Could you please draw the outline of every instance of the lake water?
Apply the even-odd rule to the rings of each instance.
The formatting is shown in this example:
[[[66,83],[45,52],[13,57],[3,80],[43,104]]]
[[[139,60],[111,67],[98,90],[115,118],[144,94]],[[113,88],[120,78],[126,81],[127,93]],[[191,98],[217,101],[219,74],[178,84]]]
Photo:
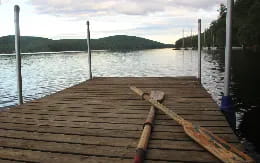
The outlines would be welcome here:
[[[174,51],[170,49],[161,49],[159,50],[148,50],[129,52],[120,52],[94,51],[92,54],[92,66],[93,76],[100,77],[105,76],[109,77],[114,76],[120,77],[131,76],[136,76],[140,77],[145,76],[180,76],[184,75],[189,76],[195,76],[197,71],[196,61],[197,61],[195,52],[189,52],[189,54],[184,54],[180,51]],[[88,79],[88,57],[86,53],[67,53],[63,54],[27,54],[22,56],[22,64],[23,92],[25,101],[29,101],[32,99],[41,97],[58,91],[79,83]],[[0,91],[1,95],[0,100],[0,107],[4,107],[16,104],[17,99],[16,86],[16,61],[14,55],[0,55]]]
[[[171,76],[197,76],[197,64],[198,60],[196,51],[175,51],[171,49],[157,49],[153,50],[146,50],[126,52],[92,51],[92,68],[94,77],[123,77],[130,76],[137,77],[154,76],[158,77]],[[63,54],[26,54],[22,56],[22,65],[23,87],[24,100],[29,101],[33,99],[42,97],[79,83],[88,79],[88,57],[86,53],[65,53]],[[259,133],[260,129],[259,127],[260,103],[260,63],[260,55],[252,53],[245,53],[241,51],[234,51],[232,63],[232,86],[231,91],[236,105],[237,125],[237,133],[242,137],[247,138],[247,146],[253,151],[260,151]],[[224,51],[204,51],[202,54],[202,83],[207,90],[217,102],[219,105],[222,94],[224,85],[223,83],[224,73]],[[0,54],[0,108],[16,105],[17,101],[16,83],[15,56]]]

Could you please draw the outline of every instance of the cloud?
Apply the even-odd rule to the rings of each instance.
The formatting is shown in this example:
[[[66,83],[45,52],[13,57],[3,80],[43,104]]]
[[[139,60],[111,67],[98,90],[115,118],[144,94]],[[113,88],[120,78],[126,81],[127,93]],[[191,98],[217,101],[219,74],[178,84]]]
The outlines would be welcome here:
[[[165,13],[169,13],[174,12],[179,8],[184,8],[192,10],[209,10],[220,3],[224,2],[224,0],[164,0],[75,0],[30,0],[29,2],[36,7],[39,13],[47,14],[51,14],[59,16],[62,15],[72,16],[76,16],[110,15],[120,14],[127,15],[144,15]]]
[[[85,20],[90,20],[91,26],[91,34],[92,38],[98,38],[112,35],[121,34],[134,35],[153,39],[167,43],[171,43],[182,36],[182,31],[184,28],[187,34],[190,34],[191,28],[195,31],[197,30],[197,19],[202,17],[204,29],[212,20],[217,18],[217,9],[220,3],[226,2],[223,0],[25,0],[13,0],[16,1],[23,1],[32,11],[29,15],[29,12],[24,18],[31,22],[32,20],[36,23],[29,24],[35,26],[33,29],[42,29],[35,31],[35,35],[39,35],[51,38],[59,39],[60,38],[85,38],[86,30]],[[24,32],[26,33],[32,34],[32,30],[25,30],[31,28],[24,28]]]
[[[178,0],[180,1],[176,0],[171,0],[174,5],[180,6],[188,8],[199,9],[203,9],[205,10],[210,9],[215,6],[225,2],[224,0]]]

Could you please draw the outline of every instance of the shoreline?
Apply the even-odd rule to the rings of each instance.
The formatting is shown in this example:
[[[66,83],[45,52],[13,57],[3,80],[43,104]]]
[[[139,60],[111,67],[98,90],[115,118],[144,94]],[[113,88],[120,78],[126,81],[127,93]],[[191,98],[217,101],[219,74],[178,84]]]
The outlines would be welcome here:
[[[38,54],[58,54],[73,53],[82,53],[86,52],[87,54],[87,51],[59,51],[57,52],[35,52],[21,53],[23,55]],[[0,53],[0,56],[11,55],[17,55],[14,53]],[[93,51],[108,51],[106,50],[90,50]]]

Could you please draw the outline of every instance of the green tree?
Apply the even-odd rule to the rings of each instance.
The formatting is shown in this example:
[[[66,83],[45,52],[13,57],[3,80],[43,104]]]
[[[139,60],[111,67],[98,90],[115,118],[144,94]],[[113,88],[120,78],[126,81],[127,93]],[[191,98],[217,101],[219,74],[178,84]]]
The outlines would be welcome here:
[[[247,47],[258,46],[260,45],[260,23],[259,19],[260,15],[260,1],[258,0],[236,0],[233,10],[233,46],[242,45]],[[226,23],[226,14],[227,10],[225,6],[226,5],[220,4],[220,7],[218,11],[219,15],[218,19],[212,22],[209,29],[204,33],[207,37],[206,44],[208,46],[212,44],[212,35],[216,36],[215,37],[215,45],[216,45],[220,47],[224,47],[225,45]],[[177,40],[175,45],[179,46],[180,41],[178,40]]]
[[[218,9],[219,13],[219,18],[225,17],[227,10],[226,6],[222,3],[220,5],[219,11]]]

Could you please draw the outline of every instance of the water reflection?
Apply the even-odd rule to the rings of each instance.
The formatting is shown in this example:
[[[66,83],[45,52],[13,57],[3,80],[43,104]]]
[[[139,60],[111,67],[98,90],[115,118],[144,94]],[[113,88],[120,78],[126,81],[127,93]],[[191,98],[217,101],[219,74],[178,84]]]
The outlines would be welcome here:
[[[259,77],[260,69],[260,64],[258,63],[260,60],[260,55],[255,53],[239,51],[233,51],[232,58],[231,81],[231,94],[233,98],[235,105],[237,121],[237,134],[250,140],[256,146],[247,145],[251,153],[254,151],[260,151],[260,136],[259,129],[260,104],[260,94],[259,96],[260,88],[260,75]],[[222,95],[224,84],[223,86],[224,66],[224,51],[216,51],[214,52],[207,52],[207,54],[204,53],[203,58],[203,84],[211,94],[218,103],[220,103],[220,99]],[[260,156],[256,154],[257,160],[260,160]]]
[[[122,53],[118,52],[108,53],[99,52],[94,54],[93,59],[93,69],[95,76],[135,76],[139,77],[146,76],[178,76],[189,75],[193,76],[195,75],[192,68],[193,63],[189,61],[185,61],[189,59],[185,57],[187,54],[179,55],[183,51],[173,51],[170,49],[163,49],[158,50],[148,50]]]
[[[195,51],[174,51],[170,49],[157,49],[155,50],[147,50],[127,52],[94,51],[92,59],[93,63],[92,66],[93,75],[97,77],[104,76],[110,77],[113,76],[121,77],[130,76],[140,77],[147,76],[195,76],[197,71],[196,60],[197,56]],[[88,79],[87,54],[85,53],[67,53],[63,54],[27,54],[22,56],[23,95],[24,94],[25,101],[29,101],[58,91],[81,82]],[[0,107],[4,107],[16,104],[17,97],[16,96],[16,83],[15,60],[15,55],[0,55],[0,95],[1,93],[0,102]]]

